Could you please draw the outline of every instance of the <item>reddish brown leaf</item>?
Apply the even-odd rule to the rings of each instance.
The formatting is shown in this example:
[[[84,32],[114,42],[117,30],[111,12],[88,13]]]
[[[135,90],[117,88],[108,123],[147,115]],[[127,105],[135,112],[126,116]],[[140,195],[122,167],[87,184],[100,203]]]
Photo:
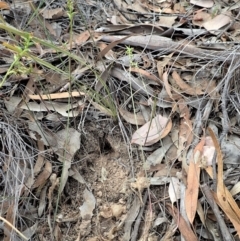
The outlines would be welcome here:
[[[137,113],[137,114],[132,113],[126,110],[121,107],[119,108],[119,112],[124,119],[126,121],[131,124],[138,125],[144,125],[146,122],[142,114]]]
[[[107,51],[105,55],[104,55],[107,59],[112,60],[116,60],[116,53],[111,49],[108,50],[110,51]],[[108,45],[102,42],[98,42],[97,45],[100,49],[102,51],[108,47]]]
[[[0,1],[0,9],[4,9],[9,10],[10,8],[9,4],[4,1]]]
[[[166,72],[164,72],[162,76],[162,77],[166,91],[170,98],[173,99],[172,92],[171,91],[171,87],[168,81],[168,73]]]
[[[223,158],[220,146],[214,133],[209,127],[208,130],[213,141],[217,152],[218,171],[217,178],[218,182],[217,183],[217,195],[215,195],[216,201],[229,218],[234,226],[237,232],[239,237],[240,237],[240,224],[239,226],[240,220],[240,210],[237,204],[233,198],[231,194],[224,184],[223,181]]]
[[[162,61],[158,61],[157,64],[157,68],[159,76],[162,80],[163,76],[163,74],[167,65],[168,65],[171,60],[171,58],[173,54],[172,52],[171,54],[168,54],[170,55],[164,57]]]
[[[185,205],[187,216],[191,224],[192,224],[196,214],[198,197],[199,189],[199,181],[200,169],[199,162],[201,158],[205,141],[205,137],[204,139],[203,137],[199,144],[195,147],[193,160],[190,161],[189,170],[188,168],[187,187],[185,197]]]
[[[150,79],[154,81],[158,84],[162,81],[154,75],[145,70],[144,70],[140,68],[131,67],[130,70],[130,72],[135,72],[141,74],[139,75],[143,75]]]
[[[202,27],[204,23],[211,19],[211,14],[203,11],[197,11],[195,15],[194,16],[192,21],[194,25]]]
[[[77,36],[76,35],[73,39],[73,41],[76,45],[80,45],[84,43],[90,38],[90,34],[89,30],[87,30],[83,32]]]
[[[47,180],[51,174],[52,172],[52,164],[48,161],[46,161],[45,167],[44,169],[39,175],[33,185],[33,188],[37,188],[38,187],[42,188],[45,184]]]
[[[186,94],[193,95],[193,96],[200,95],[204,94],[200,88],[193,88],[185,82],[182,79],[179,74],[175,71],[173,71],[172,76],[176,83]]]
[[[178,228],[183,236],[185,240],[186,241],[198,241],[198,239],[192,230],[176,208],[170,204],[167,203],[166,205],[169,212],[173,217],[175,221],[175,222],[178,226]]]

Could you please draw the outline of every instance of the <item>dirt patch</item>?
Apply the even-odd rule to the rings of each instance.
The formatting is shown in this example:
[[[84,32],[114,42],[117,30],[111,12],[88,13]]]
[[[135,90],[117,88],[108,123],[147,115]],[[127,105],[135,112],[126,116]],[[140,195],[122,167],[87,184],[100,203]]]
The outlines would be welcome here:
[[[62,218],[58,224],[59,230],[62,236],[62,240],[75,241],[81,232],[81,240],[91,240],[90,237],[92,237],[96,240],[118,240],[116,237],[120,235],[122,227],[117,227],[126,214],[128,204],[131,200],[131,191],[129,183],[130,177],[130,163],[129,159],[128,148],[123,141],[121,134],[117,129],[112,134],[106,133],[106,129],[96,128],[96,125],[88,123],[85,128],[81,143],[81,147],[75,158],[74,168],[76,168],[86,183],[82,184],[70,177],[64,191],[65,196],[61,199],[58,216]],[[92,193],[96,200],[96,207],[91,222],[87,228],[83,231],[82,221],[80,217],[79,207],[84,203],[83,193],[86,188]],[[86,237],[82,236],[85,231]]]

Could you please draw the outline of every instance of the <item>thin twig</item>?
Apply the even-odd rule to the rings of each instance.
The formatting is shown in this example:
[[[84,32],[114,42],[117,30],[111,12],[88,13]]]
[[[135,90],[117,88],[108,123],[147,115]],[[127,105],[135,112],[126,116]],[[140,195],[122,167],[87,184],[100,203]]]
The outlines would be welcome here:
[[[145,209],[145,207],[147,200],[148,194],[148,190],[146,190],[144,196],[143,200],[143,204],[136,220],[133,231],[132,230],[132,234],[131,241],[136,241],[138,236],[139,227],[141,222],[142,216]]]
[[[215,201],[214,200],[213,196],[209,188],[206,184],[202,184],[204,185],[201,185],[201,189],[205,196],[207,201],[211,207],[213,212],[214,212],[216,218],[218,222],[222,235],[224,241],[232,241],[234,240],[229,231],[222,217],[221,217],[219,209]]]

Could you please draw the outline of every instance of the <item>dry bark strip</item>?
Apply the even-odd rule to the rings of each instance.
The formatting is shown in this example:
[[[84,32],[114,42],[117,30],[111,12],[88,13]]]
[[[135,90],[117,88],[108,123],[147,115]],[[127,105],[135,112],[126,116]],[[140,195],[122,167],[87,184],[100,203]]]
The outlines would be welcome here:
[[[138,36],[133,36],[121,42],[121,44],[132,46],[137,46],[152,50],[172,52],[176,51],[178,53],[185,54],[191,57],[203,59],[213,60],[214,59],[218,61],[226,61],[228,62],[234,59],[239,59],[239,54],[236,46],[236,51],[230,50],[224,51],[208,50],[201,48],[196,47],[183,40],[182,42],[175,42],[169,38],[156,35],[152,35],[144,36],[140,35]],[[124,37],[126,37],[122,35],[114,36],[105,35],[101,37],[101,40],[108,42],[118,41]]]

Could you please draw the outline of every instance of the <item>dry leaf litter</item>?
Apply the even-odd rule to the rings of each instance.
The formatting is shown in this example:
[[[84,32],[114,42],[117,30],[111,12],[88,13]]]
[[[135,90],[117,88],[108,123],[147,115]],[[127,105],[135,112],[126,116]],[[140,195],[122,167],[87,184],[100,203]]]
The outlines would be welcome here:
[[[0,25],[1,37],[0,69],[1,81],[0,151],[1,175],[0,194],[1,198],[0,231],[1,240],[39,240],[94,241],[117,240],[121,241],[214,240],[239,240],[240,234],[239,181],[240,145],[239,22],[239,1],[192,0],[188,1],[131,1],[127,0],[99,1],[18,1],[0,1],[1,17]]]

